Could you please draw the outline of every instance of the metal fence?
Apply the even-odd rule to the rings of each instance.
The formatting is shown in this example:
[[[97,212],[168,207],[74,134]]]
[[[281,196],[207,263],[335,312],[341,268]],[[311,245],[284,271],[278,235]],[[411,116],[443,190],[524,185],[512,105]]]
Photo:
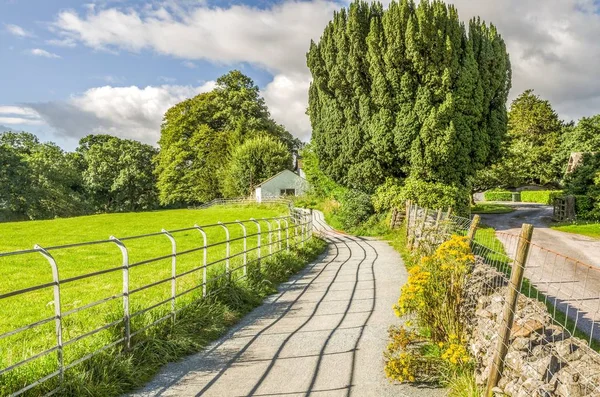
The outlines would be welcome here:
[[[581,396],[600,396],[600,327],[600,269],[531,242],[534,227],[524,224],[520,235],[501,232],[479,224],[478,215],[471,219],[454,216],[448,211],[433,211],[409,204],[407,208],[407,244],[413,249],[422,249],[424,254],[431,252],[452,234],[468,236],[476,260],[488,273],[483,276],[484,283],[479,304],[489,318],[488,330],[479,328],[473,337],[489,342],[478,344],[473,352],[479,363],[478,381],[486,383],[488,396],[498,386],[506,395]]]
[[[238,198],[216,198],[208,202],[193,208],[202,209],[211,207],[217,205],[240,204],[257,204],[256,198],[251,197],[242,197]],[[260,204],[285,204],[290,206],[292,205],[291,201],[284,198],[278,197],[266,197],[261,200]]]
[[[4,268],[3,281],[0,285],[0,304],[3,310],[0,322],[0,395],[19,396],[49,381],[53,389],[47,396],[58,392],[66,371],[85,362],[99,353],[117,346],[129,349],[136,344],[136,336],[155,330],[158,324],[171,320],[192,303],[217,292],[229,281],[233,282],[248,278],[248,267],[255,266],[259,272],[264,259],[305,243],[312,235],[312,214],[305,210],[292,208],[289,216],[215,223],[128,237],[111,237],[103,240],[48,247],[37,245],[29,250],[0,253],[0,265]],[[32,377],[34,373],[38,379],[28,384]]]

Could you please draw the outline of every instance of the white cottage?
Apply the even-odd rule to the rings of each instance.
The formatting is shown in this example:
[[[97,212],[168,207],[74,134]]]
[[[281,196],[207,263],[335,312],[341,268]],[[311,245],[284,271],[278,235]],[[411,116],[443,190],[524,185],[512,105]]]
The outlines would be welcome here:
[[[306,179],[289,170],[285,170],[264,181],[256,187],[255,192],[256,201],[260,203],[263,199],[270,198],[275,198],[285,196],[298,196],[303,194],[308,191],[309,185]]]

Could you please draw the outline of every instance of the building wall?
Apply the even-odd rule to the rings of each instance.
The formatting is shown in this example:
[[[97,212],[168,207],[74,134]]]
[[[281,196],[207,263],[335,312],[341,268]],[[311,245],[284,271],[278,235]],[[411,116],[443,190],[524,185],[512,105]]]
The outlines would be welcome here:
[[[309,185],[307,181],[296,174],[288,170],[286,170],[267,182],[263,183],[260,187],[256,188],[256,199],[259,203],[263,198],[272,197],[281,197],[281,190],[294,189],[295,194],[296,196],[301,195],[307,192]]]

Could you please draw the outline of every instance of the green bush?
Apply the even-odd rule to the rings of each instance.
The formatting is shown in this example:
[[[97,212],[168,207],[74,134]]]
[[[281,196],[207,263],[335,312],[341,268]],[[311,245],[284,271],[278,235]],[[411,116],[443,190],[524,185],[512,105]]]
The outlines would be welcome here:
[[[575,211],[578,219],[585,220],[593,220],[600,219],[600,210],[597,208],[598,204],[594,198],[587,195],[575,195]]]
[[[404,203],[405,201],[410,199],[422,207],[436,210],[441,208],[443,209],[451,207],[454,212],[461,215],[469,214],[470,208],[470,191],[464,187],[457,185],[449,185],[437,182],[429,182],[410,177],[405,180],[404,185],[401,190],[400,203]]]
[[[340,221],[344,229],[349,229],[354,228],[367,221],[373,215],[374,211],[370,196],[363,192],[356,190],[348,190],[341,198],[340,202],[341,206],[337,211],[336,215]]]
[[[512,192],[508,191],[493,189],[495,190],[491,190],[484,192],[484,197],[485,201],[512,201]]]
[[[404,204],[403,199],[404,196],[402,183],[400,180],[393,178],[387,178],[384,184],[377,188],[375,193],[372,198],[373,205],[376,212],[381,213],[386,212],[395,207],[403,208]]]
[[[555,198],[560,196],[564,193],[561,191],[544,190],[542,191],[521,191],[521,201],[524,202],[546,204],[548,205],[553,204]]]

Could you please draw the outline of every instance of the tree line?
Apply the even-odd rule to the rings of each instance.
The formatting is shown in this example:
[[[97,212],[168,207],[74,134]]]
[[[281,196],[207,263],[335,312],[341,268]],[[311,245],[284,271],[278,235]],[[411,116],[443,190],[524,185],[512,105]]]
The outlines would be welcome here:
[[[0,132],[0,220],[44,219],[107,212],[141,211],[167,207],[180,207],[202,203],[217,197],[238,197],[250,194],[254,186],[281,170],[292,168],[292,153],[300,148],[300,141],[272,119],[257,86],[250,78],[235,70],[219,78],[215,90],[178,103],[166,112],[161,130],[160,149],[137,141],[106,135],[89,135],[81,139],[74,152],[66,152],[54,143],[42,143],[35,135],[25,132]]]

